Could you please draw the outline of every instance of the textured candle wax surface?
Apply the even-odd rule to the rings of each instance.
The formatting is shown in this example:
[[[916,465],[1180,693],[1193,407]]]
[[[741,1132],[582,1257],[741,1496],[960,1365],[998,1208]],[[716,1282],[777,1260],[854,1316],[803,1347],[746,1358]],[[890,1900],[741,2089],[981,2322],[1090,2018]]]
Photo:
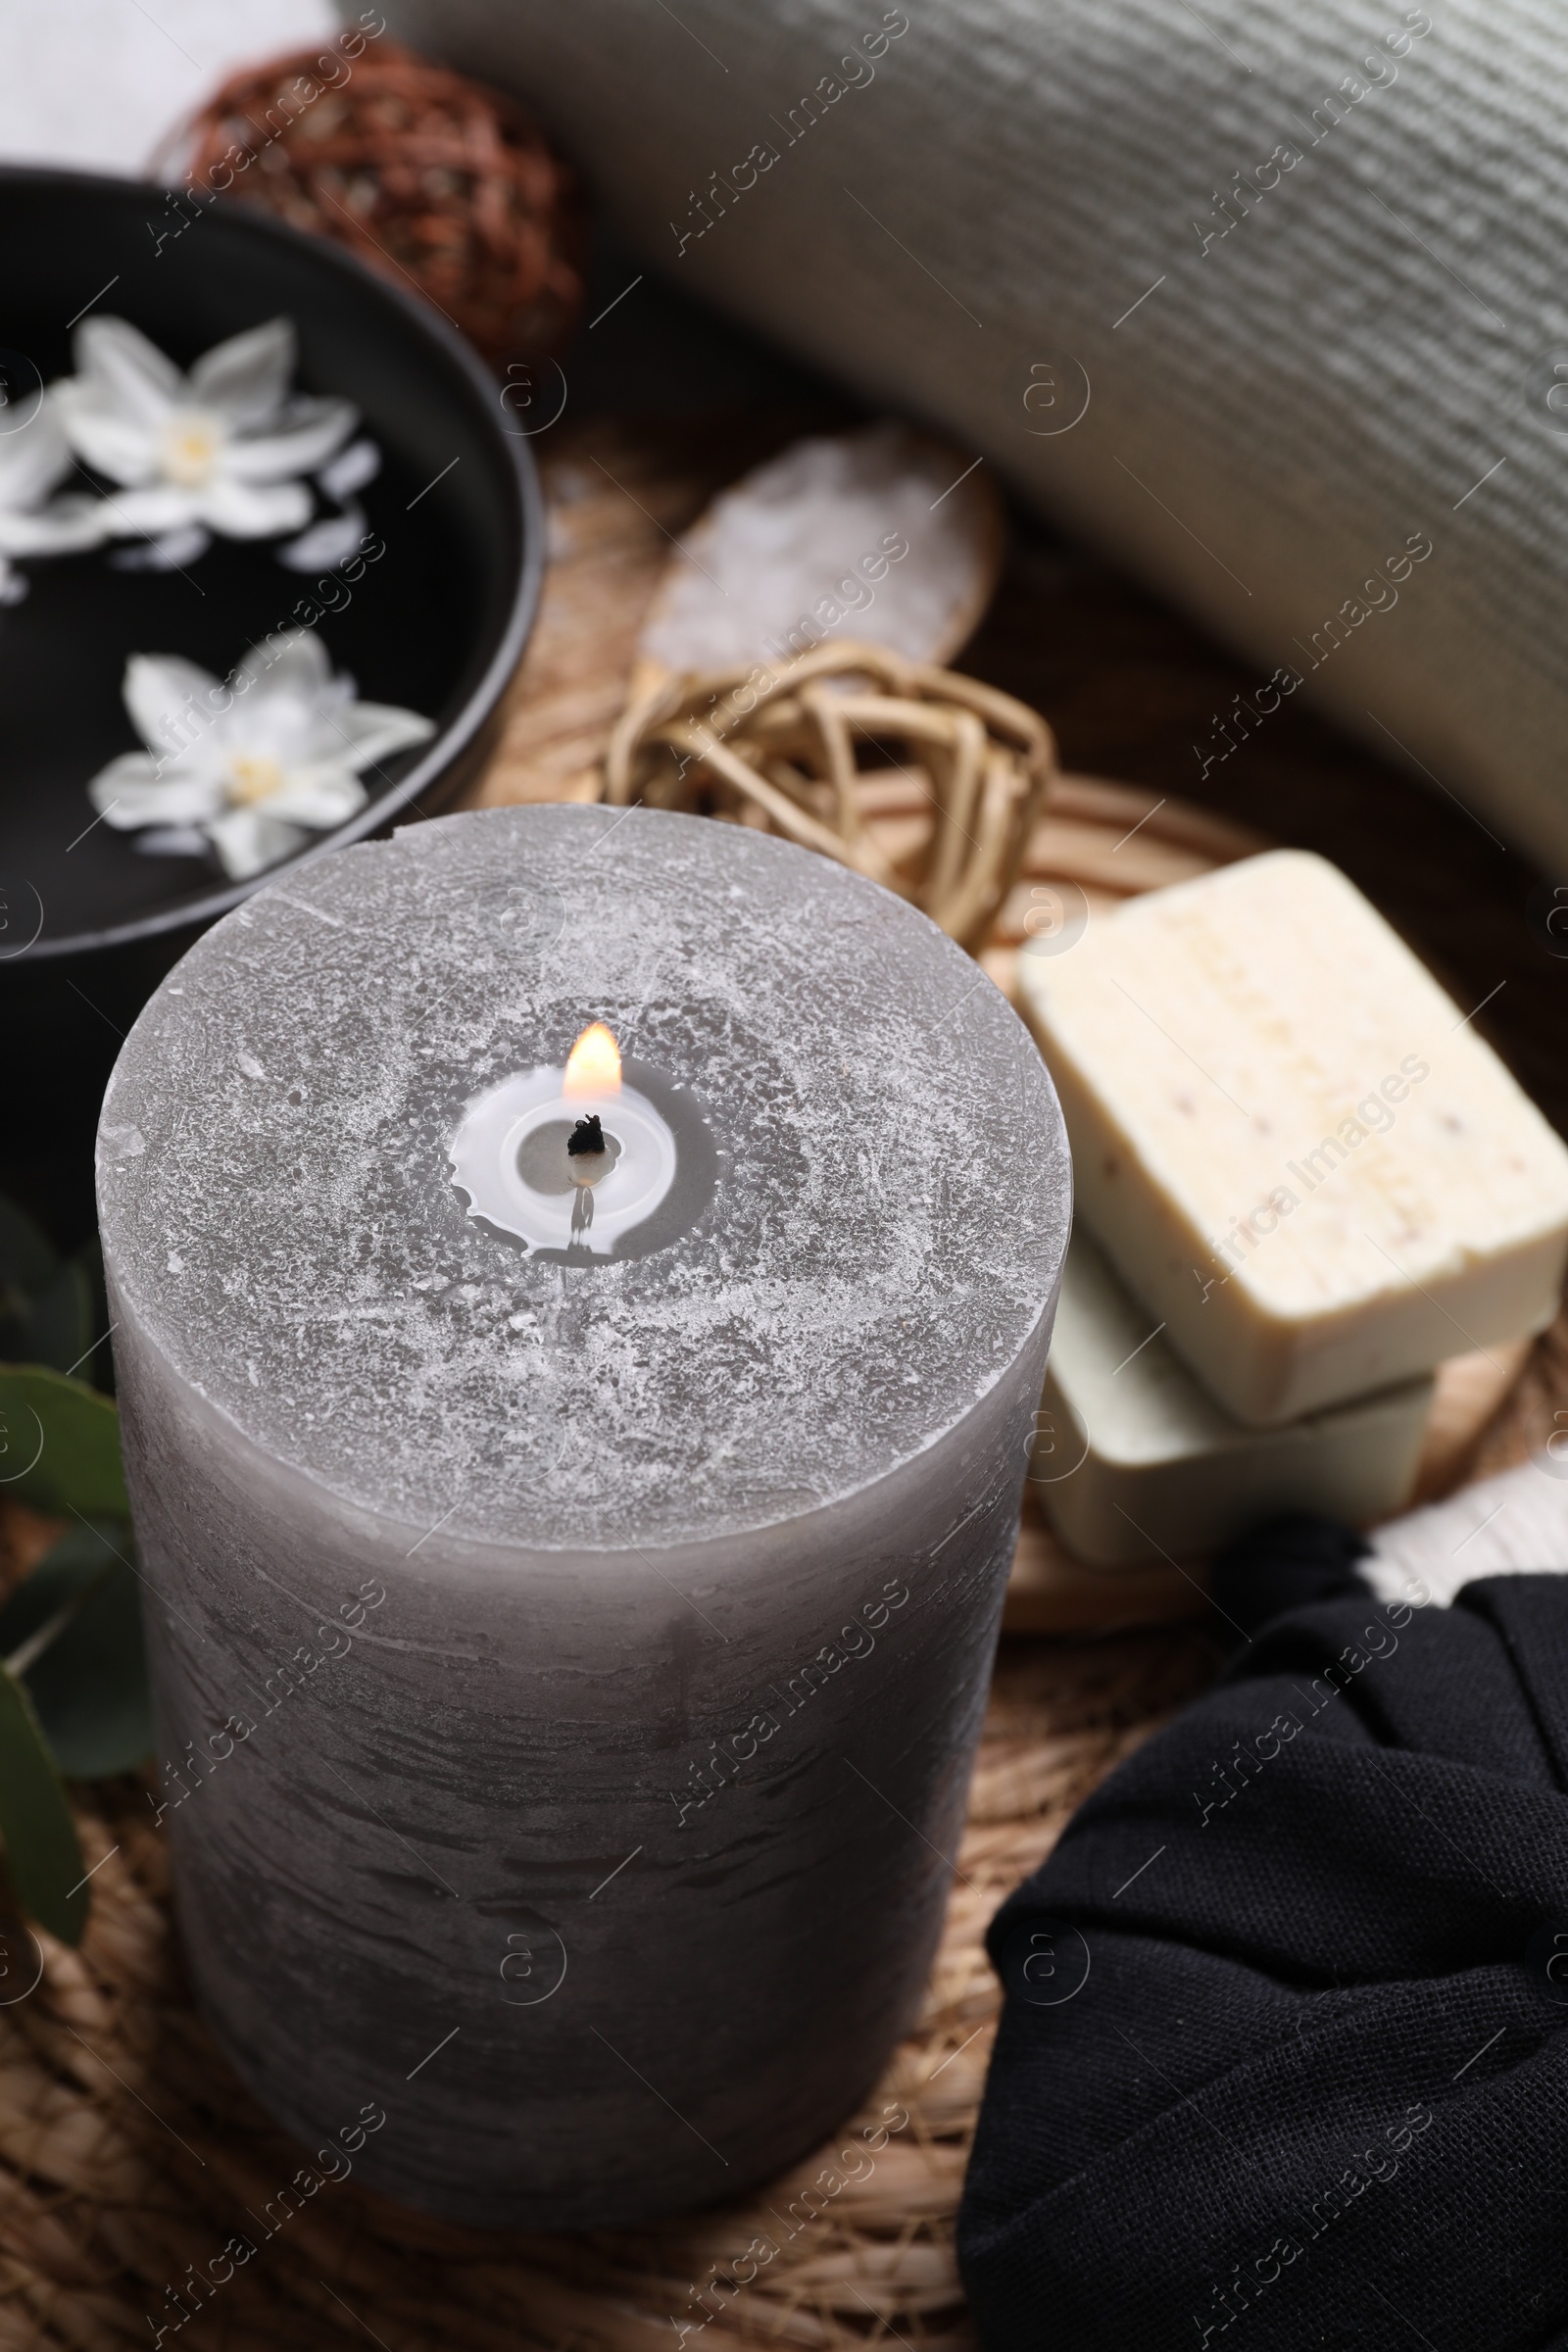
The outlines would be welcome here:
[[[333,2131],[378,2101],[389,2123],[358,2159],[363,2179],[480,2223],[589,2224],[727,2194],[810,2147],[864,2089],[916,2000],[936,1933],[1001,1600],[1070,1206],[1065,1143],[1049,1079],[1020,1024],[971,961],[913,910],[823,858],[708,820],[554,807],[447,819],[319,862],[262,893],[198,944],[144,1011],[112,1081],[99,1141],[101,1208],[166,1755],[203,1766],[169,1786],[181,1923],[204,2006],[248,2080],[301,2133]],[[700,1101],[719,1151],[715,1195],[688,1234],[642,1259],[579,1267],[543,1263],[466,1215],[446,1155],[466,1102],[514,1069],[560,1062],[590,1019]]]

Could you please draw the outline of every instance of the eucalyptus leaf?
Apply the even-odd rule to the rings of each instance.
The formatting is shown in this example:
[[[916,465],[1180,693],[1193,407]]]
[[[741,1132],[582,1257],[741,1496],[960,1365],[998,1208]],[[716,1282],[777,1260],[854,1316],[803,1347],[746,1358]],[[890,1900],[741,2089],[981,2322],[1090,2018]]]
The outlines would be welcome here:
[[[89,1330],[83,1346],[91,1351],[77,1366],[78,1374],[100,1392],[111,1395],[115,1393],[114,1359],[110,1336],[110,1317],[100,1242],[96,1231],[74,1253],[72,1261],[86,1287]],[[4,1350],[0,1350],[0,1360],[4,1360]]]
[[[100,1249],[95,1234],[68,1259],[62,1260],[32,1219],[13,1202],[0,1196],[0,1363],[38,1364],[68,1374],[85,1371],[92,1386],[113,1392],[113,1363],[107,1342],[109,1321]]]
[[[34,1221],[13,1202],[0,1195],[0,1289],[15,1290],[29,1298],[47,1285],[57,1268],[56,1252]]]
[[[85,1867],[67,1800],[33,1707],[22,1683],[0,1668],[0,1828],[9,1879],[20,1903],[53,1936],[73,1946],[80,1940],[88,1906]]]
[[[153,1729],[138,1588],[128,1528],[112,1524],[105,1527],[77,1527],[65,1534],[0,1608],[0,1658],[12,1660],[62,1616],[65,1624],[21,1673],[59,1771],[68,1779],[95,1779],[130,1770],[152,1750]]]
[[[35,1298],[57,1279],[58,1261],[45,1237],[25,1213],[0,1196],[0,1359],[30,1359],[40,1354],[33,1342],[33,1312]]]
[[[67,1375],[78,1369],[91,1348],[94,1335],[92,1290],[87,1268],[75,1258],[61,1265],[48,1284],[34,1295],[23,1326],[23,1343],[17,1354]]]
[[[121,1458],[118,1413],[114,1402],[80,1382],[42,1365],[0,1365],[0,1494],[42,1511],[63,1515],[74,1512],[88,1518],[126,1519],[129,1513]]]

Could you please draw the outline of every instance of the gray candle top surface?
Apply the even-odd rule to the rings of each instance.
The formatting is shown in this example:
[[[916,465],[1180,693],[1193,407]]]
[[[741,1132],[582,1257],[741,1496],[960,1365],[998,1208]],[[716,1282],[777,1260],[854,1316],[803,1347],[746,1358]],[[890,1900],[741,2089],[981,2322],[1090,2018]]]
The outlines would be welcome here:
[[[1066,1241],[1071,1187],[1065,1139],[1050,1079],[1020,1021],[976,964],[913,908],[820,856],[710,819],[555,805],[460,815],[333,855],[266,888],[198,942],[145,1007],[115,1069],[99,1134],[99,1194],[105,1250],[124,1304],[175,1370],[259,1446],[340,1496],[400,1521],[494,1542],[571,1549],[683,1542],[763,1525],[859,1490],[927,1446],[1007,1368],[1045,1309]],[[697,1093],[722,1155],[716,1193],[690,1232],[645,1258],[579,1267],[543,1262],[467,1217],[446,1154],[466,1103],[514,1070],[563,1062],[582,1028],[602,1018],[633,1055]]]

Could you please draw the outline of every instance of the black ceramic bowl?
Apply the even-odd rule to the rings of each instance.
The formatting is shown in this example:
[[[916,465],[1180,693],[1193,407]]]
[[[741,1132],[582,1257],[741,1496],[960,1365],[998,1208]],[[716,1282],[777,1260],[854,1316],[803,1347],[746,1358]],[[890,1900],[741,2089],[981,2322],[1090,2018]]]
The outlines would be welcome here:
[[[119,1039],[152,986],[202,927],[290,865],[441,806],[482,763],[531,621],[542,568],[543,531],[535,469],[491,376],[436,312],[335,250],[238,204],[179,207],[150,184],[71,172],[0,170],[0,371],[15,402],[35,369],[45,383],[73,371],[71,327],[80,314],[124,317],[183,369],[218,341],[283,314],[298,329],[297,391],[350,399],[382,458],[380,475],[357,494],[385,555],[364,572],[345,607],[315,623],[334,669],[352,672],[362,699],[413,708],[435,721],[435,737],[366,773],[369,803],[349,822],[251,882],[229,882],[213,862],[144,854],[134,834],[94,825],[84,785],[116,754],[139,748],[121,697],[127,655],[178,653],[220,677],[270,631],[298,624],[317,581],[278,563],[279,542],[220,539],[181,570],[117,569],[104,551],[24,560],[28,594],[0,611],[0,1061],[5,1138],[0,1182],[25,1161],[20,1188],[35,1197],[82,1147]]]

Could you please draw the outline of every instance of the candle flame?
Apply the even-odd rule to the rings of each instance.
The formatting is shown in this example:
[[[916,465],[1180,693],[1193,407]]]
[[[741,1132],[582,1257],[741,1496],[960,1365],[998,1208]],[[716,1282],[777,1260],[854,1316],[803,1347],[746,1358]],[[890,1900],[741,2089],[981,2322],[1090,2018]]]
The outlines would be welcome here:
[[[566,1062],[562,1091],[566,1098],[603,1097],[619,1093],[621,1086],[621,1058],[615,1037],[603,1022],[595,1022],[583,1031],[577,1040]]]

